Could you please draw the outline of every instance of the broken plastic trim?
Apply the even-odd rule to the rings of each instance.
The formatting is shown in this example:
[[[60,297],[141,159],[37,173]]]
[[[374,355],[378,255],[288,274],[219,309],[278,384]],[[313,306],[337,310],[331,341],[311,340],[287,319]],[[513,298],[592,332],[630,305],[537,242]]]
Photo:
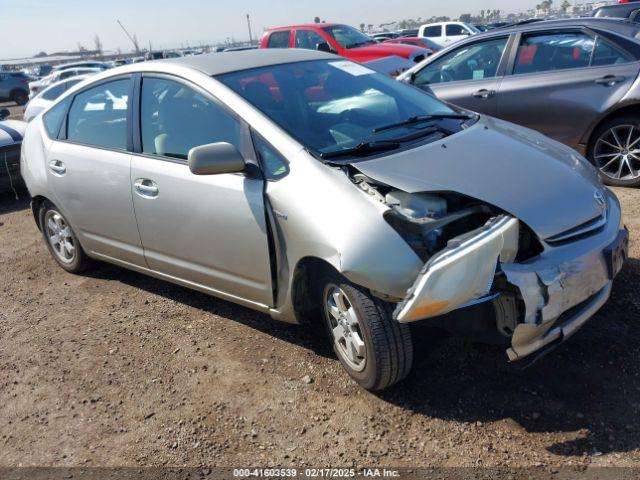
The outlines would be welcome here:
[[[506,215],[501,215],[490,220],[482,227],[450,241],[446,249],[434,257],[425,265],[413,286],[408,292],[408,297],[394,310],[394,319],[403,324],[443,315],[490,294],[498,263],[509,263],[514,261],[518,251],[520,223],[516,218]]]

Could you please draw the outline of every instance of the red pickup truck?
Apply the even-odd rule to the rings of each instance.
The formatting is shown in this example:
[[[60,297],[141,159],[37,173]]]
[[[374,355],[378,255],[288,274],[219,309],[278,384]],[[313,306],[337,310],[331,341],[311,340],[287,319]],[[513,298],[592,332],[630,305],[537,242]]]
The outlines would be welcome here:
[[[391,56],[399,56],[417,63],[425,59],[428,55],[428,50],[414,46],[398,44],[380,44],[353,27],[347,25],[323,23],[282,27],[266,30],[261,43],[261,48],[301,48],[317,50],[334,53],[357,62],[367,62]]]

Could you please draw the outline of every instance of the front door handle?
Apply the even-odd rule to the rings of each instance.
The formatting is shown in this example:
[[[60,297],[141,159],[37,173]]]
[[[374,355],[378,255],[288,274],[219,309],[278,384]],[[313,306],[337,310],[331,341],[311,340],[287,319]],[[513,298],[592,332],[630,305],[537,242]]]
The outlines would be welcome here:
[[[475,98],[488,99],[492,97],[496,94],[495,90],[482,89],[473,93],[472,96]]]
[[[153,198],[158,196],[159,192],[158,186],[152,180],[146,179],[137,179],[134,183],[134,187],[137,194],[143,197],[148,198]]]
[[[51,160],[49,163],[49,169],[55,174],[59,176],[62,176],[66,174],[66,168],[63,163],[59,160]]]
[[[608,86],[610,87],[622,82],[625,81],[625,77],[621,76],[609,75],[606,76],[596,80],[596,83],[601,85]]]

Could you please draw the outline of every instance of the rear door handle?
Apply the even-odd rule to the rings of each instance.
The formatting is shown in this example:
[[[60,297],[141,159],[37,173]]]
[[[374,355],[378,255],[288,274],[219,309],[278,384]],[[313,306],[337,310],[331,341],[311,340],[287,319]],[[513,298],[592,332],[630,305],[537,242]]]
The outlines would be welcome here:
[[[487,99],[492,97],[496,94],[495,90],[482,89],[473,93],[472,96],[476,98]]]
[[[55,174],[59,176],[66,174],[66,168],[63,163],[59,160],[51,160],[49,163],[49,169]]]
[[[153,198],[158,196],[159,192],[158,186],[152,180],[146,179],[137,179],[134,183],[134,187],[137,194],[143,197],[148,198]]]
[[[607,75],[607,76],[601,78],[596,80],[596,83],[601,85],[608,86],[613,86],[624,81],[625,81],[626,78],[622,76]]]

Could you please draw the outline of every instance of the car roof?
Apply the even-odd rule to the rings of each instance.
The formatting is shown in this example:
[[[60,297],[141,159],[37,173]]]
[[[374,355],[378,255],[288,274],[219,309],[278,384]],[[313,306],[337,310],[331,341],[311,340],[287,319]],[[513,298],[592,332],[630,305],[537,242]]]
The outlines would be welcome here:
[[[568,27],[584,27],[601,28],[612,31],[624,36],[634,38],[640,38],[640,24],[617,18],[605,18],[581,17],[578,18],[547,20],[508,25],[475,35],[473,38],[493,37],[499,34],[523,32],[544,29]]]
[[[335,55],[319,51],[302,49],[256,49],[240,51],[213,53],[200,55],[158,60],[141,64],[136,70],[143,70],[148,69],[150,64],[171,64],[194,69],[211,76],[243,70],[304,61],[339,59]]]
[[[275,31],[284,30],[298,29],[305,28],[314,28],[318,29],[319,28],[330,27],[338,25],[344,25],[337,23],[310,23],[306,24],[301,24],[285,26],[276,27],[267,29],[266,32],[267,33]]]

